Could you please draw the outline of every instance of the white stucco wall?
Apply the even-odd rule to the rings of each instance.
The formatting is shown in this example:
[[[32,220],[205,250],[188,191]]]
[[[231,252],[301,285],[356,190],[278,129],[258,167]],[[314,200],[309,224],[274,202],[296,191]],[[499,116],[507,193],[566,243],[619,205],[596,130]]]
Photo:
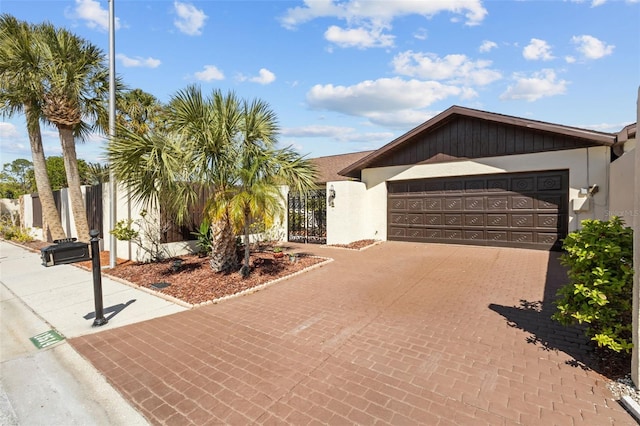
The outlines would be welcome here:
[[[362,170],[362,181],[365,185],[366,191],[362,198],[363,204],[361,210],[357,211],[340,210],[340,218],[332,219],[350,223],[361,222],[359,226],[361,230],[358,239],[367,239],[371,238],[387,240],[387,181],[454,176],[569,169],[569,232],[578,229],[580,221],[586,219],[606,219],[608,196],[609,147],[586,148],[530,154],[483,158],[471,160],[423,165],[397,166]],[[593,184],[598,184],[599,190],[590,201],[588,211],[576,213],[571,209],[571,201],[578,198],[579,188],[586,188]]]
[[[327,196],[331,187],[335,190],[336,196],[333,202],[333,207],[327,204],[327,244],[345,244],[367,238],[380,238],[375,236],[367,237],[365,224],[369,214],[366,210],[366,201],[367,193],[365,184],[361,182],[346,181],[327,182]]]

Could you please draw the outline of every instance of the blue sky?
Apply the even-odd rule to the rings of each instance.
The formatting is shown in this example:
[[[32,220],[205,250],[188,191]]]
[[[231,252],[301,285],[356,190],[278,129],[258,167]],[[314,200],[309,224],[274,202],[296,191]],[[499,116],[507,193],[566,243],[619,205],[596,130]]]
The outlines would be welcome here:
[[[525,1],[439,0],[354,0],[170,1],[114,0],[116,18],[116,70],[128,87],[143,89],[164,102],[189,84],[199,84],[206,94],[214,89],[232,90],[245,99],[259,98],[269,103],[279,117],[281,146],[293,145],[300,153],[313,157],[376,149],[453,105],[614,133],[635,120],[637,91],[640,80],[640,0]],[[108,53],[108,0],[1,0],[0,11],[32,23],[48,21],[84,37]],[[17,116],[0,120],[1,164],[31,156],[23,117]],[[105,140],[96,134],[78,145],[78,157],[93,162],[101,161]],[[60,145],[55,129],[44,127],[45,155],[60,155]]]

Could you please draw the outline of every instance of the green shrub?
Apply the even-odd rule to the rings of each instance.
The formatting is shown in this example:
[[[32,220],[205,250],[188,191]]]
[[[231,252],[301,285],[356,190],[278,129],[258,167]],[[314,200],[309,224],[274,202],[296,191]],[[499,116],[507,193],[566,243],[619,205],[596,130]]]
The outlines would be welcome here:
[[[582,221],[582,229],[569,234],[562,245],[566,252],[559,258],[562,264],[569,267],[568,275],[570,282],[557,291],[559,298],[555,303],[557,310],[551,317],[564,325],[577,324],[587,324],[585,334],[602,347],[618,352],[631,350],[632,324],[633,232],[631,228],[625,227],[623,221],[616,216],[607,221],[589,220]]]
[[[28,231],[17,224],[9,217],[3,216],[0,220],[0,234],[4,239],[13,241],[22,242],[28,242],[33,241],[33,237],[31,235]]]
[[[139,232],[133,229],[132,226],[134,222],[131,218],[127,220],[121,220],[117,222],[113,230],[110,231],[110,234],[114,235],[117,240],[124,241],[131,241],[137,239],[139,235]]]
[[[205,218],[201,223],[197,231],[190,233],[195,236],[197,240],[196,246],[200,254],[207,254],[211,251],[212,247],[212,234],[210,222]]]

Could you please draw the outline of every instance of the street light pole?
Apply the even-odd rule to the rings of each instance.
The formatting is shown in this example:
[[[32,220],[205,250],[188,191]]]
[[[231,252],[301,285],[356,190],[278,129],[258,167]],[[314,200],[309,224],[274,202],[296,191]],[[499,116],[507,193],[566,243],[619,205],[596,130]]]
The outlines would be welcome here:
[[[109,0],[109,137],[108,144],[115,138],[115,114],[116,104],[115,51],[115,29],[114,4],[115,0]],[[109,229],[114,230],[117,217],[117,184],[115,178],[114,171],[110,163],[109,172],[109,195],[110,202]],[[117,261],[117,240],[115,236],[111,234],[110,239],[110,268],[115,268]]]

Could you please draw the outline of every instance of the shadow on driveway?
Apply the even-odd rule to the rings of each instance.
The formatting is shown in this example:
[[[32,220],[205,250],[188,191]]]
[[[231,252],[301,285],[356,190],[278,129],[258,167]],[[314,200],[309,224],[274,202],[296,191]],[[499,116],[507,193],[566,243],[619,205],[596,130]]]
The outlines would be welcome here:
[[[553,302],[557,299],[556,292],[568,282],[567,275],[567,269],[561,265],[559,260],[561,253],[552,252],[549,256],[546,281],[544,291],[544,300],[529,300],[521,299],[518,306],[507,306],[496,304],[490,304],[489,308],[503,316],[509,326],[522,330],[530,334],[526,341],[547,351],[561,351],[574,358],[564,363],[568,365],[586,370],[592,370],[612,379],[622,376],[630,371],[630,363],[624,355],[607,359],[601,359],[596,352],[596,346],[584,335],[584,326],[564,326],[550,318],[557,311]]]

